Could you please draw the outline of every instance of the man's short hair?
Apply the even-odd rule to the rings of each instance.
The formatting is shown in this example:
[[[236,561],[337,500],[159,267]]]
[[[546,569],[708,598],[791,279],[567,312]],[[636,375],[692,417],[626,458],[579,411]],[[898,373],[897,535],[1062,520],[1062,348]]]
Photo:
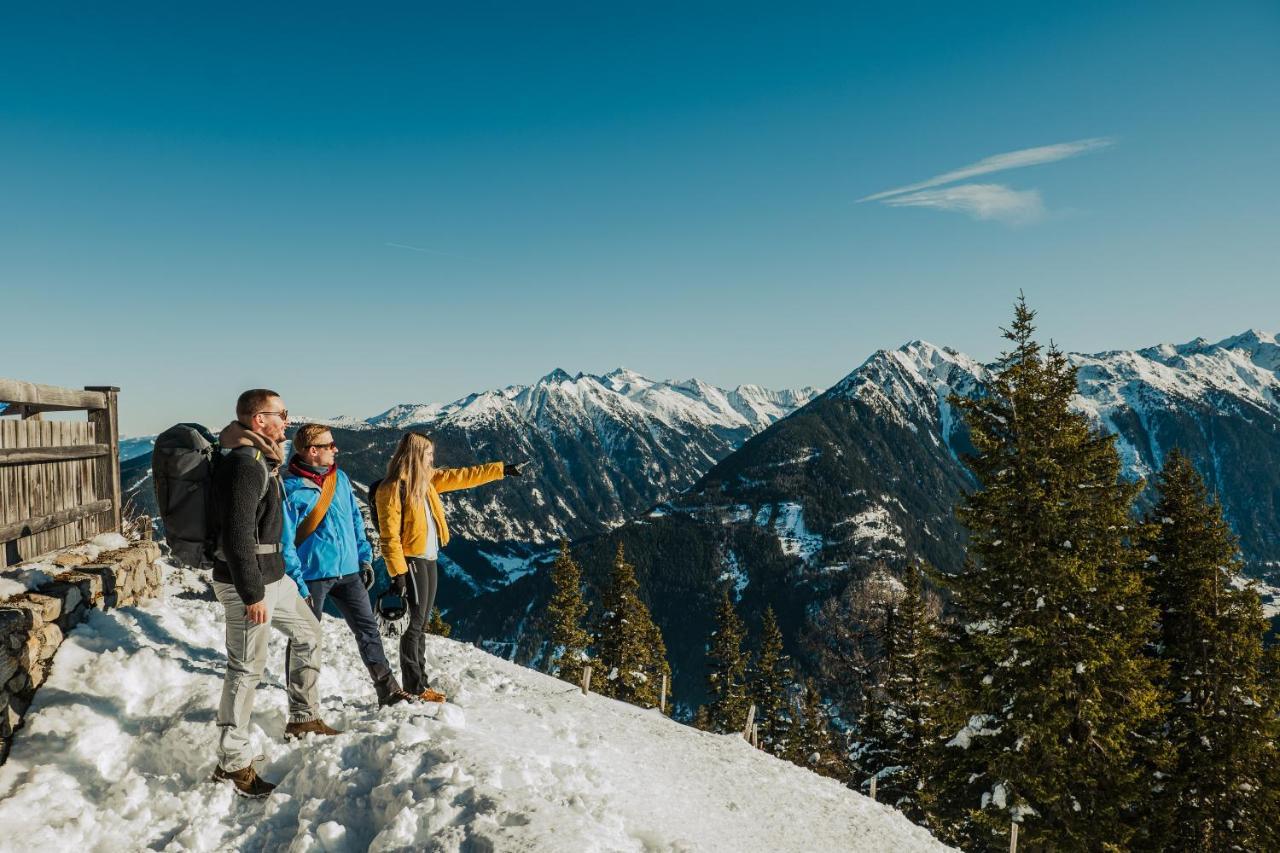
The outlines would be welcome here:
[[[293,446],[296,451],[300,451],[310,447],[321,436],[330,431],[330,427],[321,424],[313,423],[307,423],[299,427],[293,439]]]
[[[245,420],[262,411],[264,406],[271,398],[280,396],[276,391],[259,388],[245,391],[239,397],[236,404],[236,414],[238,419]]]

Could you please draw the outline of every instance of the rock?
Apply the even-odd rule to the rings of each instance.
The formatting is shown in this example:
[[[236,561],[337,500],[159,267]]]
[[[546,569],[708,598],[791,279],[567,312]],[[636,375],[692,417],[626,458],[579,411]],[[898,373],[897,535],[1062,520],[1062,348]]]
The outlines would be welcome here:
[[[61,599],[61,611],[64,613],[76,607],[81,601],[83,597],[79,587],[75,584],[62,581],[57,581],[40,588],[39,593]]]
[[[38,636],[30,636],[18,651],[17,657],[20,667],[25,670],[30,671],[35,665],[40,658],[41,645]]]
[[[79,604],[72,610],[65,612],[58,622],[59,627],[63,630],[64,634],[83,620],[88,609],[84,604]]]
[[[28,701],[19,696],[10,694],[0,707],[0,736],[9,738],[21,723],[22,717],[29,705]]]
[[[17,657],[11,654],[6,650],[0,650],[0,685],[15,677],[13,676],[20,671],[19,663]]]
[[[53,558],[53,562],[57,565],[64,567],[73,567],[82,565],[89,561],[87,555],[79,553],[62,553],[57,555]]]
[[[34,592],[27,595],[25,599],[40,609],[44,622],[53,622],[62,614],[63,604],[61,598],[41,592]]]
[[[115,590],[115,573],[112,566],[95,564],[90,566],[85,566],[80,570],[83,574],[91,576],[96,580],[93,602],[98,605],[104,598]]]
[[[19,670],[5,683],[5,689],[14,694],[18,694],[27,690],[30,686],[30,681],[29,677],[25,671]]]
[[[44,624],[43,607],[30,602],[24,599],[10,601],[0,608],[0,634],[8,633],[17,630],[26,630],[37,629]]]
[[[33,690],[41,686],[47,677],[47,667],[42,664],[38,664],[27,674],[30,680],[31,687]]]
[[[52,657],[63,640],[63,634],[58,625],[52,623],[44,625],[39,634],[40,648],[39,656],[40,660],[47,660]]]

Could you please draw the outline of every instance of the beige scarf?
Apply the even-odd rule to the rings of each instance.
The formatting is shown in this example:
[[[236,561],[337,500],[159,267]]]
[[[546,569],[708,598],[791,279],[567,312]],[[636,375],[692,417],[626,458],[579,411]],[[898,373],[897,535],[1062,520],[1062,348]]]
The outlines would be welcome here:
[[[259,450],[277,466],[283,463],[283,448],[280,444],[265,436],[246,427],[238,421],[233,421],[221,431],[219,438],[219,445],[223,448],[229,449],[245,446],[251,446]]]

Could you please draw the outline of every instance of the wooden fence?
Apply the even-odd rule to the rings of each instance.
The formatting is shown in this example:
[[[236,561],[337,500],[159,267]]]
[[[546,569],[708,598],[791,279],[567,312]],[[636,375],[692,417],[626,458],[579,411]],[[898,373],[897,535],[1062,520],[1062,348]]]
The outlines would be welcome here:
[[[0,417],[0,428],[0,567],[32,559],[54,549],[71,545],[104,532],[121,531],[121,500],[117,404],[118,388],[93,386],[80,390],[33,384],[0,378]],[[88,421],[44,421],[45,412],[87,411]]]

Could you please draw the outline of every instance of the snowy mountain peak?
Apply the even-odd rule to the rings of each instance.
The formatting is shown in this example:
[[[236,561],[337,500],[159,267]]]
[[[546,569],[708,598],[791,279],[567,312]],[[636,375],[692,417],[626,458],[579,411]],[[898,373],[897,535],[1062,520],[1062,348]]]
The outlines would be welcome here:
[[[572,382],[584,375],[579,372],[576,377],[572,376],[566,371],[558,367],[539,379],[536,384],[556,384],[566,382]]]

